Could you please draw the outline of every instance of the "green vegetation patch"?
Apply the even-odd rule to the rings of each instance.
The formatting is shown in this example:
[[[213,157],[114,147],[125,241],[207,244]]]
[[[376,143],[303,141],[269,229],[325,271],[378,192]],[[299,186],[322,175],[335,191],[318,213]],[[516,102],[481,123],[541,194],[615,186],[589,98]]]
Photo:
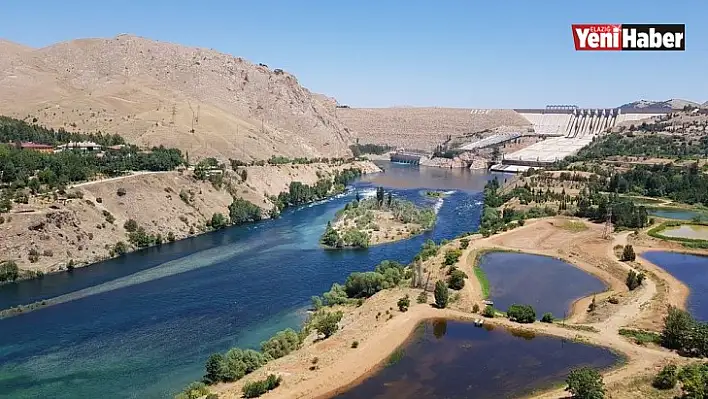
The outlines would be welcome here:
[[[625,337],[633,339],[637,344],[642,345],[649,343],[657,344],[661,344],[661,334],[655,332],[643,330],[633,329],[620,329],[619,334]]]

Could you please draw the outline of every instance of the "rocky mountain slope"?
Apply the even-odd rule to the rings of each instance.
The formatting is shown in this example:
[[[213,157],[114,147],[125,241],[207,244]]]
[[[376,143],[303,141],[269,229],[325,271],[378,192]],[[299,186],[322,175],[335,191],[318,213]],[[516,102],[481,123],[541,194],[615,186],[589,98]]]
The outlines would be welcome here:
[[[682,109],[686,106],[700,107],[702,105],[699,103],[682,99],[668,99],[670,100],[662,101],[640,100],[625,104],[618,107],[624,110],[639,109],[647,108],[662,109],[671,109],[678,110]]]
[[[131,218],[149,234],[160,234],[164,239],[171,233],[177,240],[207,231],[206,226],[214,213],[229,215],[228,207],[235,197],[242,198],[262,208],[265,215],[274,205],[268,197],[287,191],[291,182],[296,181],[313,186],[320,177],[333,177],[334,171],[355,167],[366,173],[380,172],[380,168],[368,161],[357,161],[349,164],[337,165],[322,164],[253,166],[240,169],[246,171],[248,177],[245,182],[229,171],[224,180],[230,182],[218,190],[209,182],[196,179],[191,171],[151,172],[123,178],[92,182],[69,188],[70,193],[80,193],[80,197],[64,201],[32,196],[28,204],[16,204],[10,213],[3,214],[0,226],[0,261],[14,260],[22,270],[51,272],[65,269],[70,260],[79,266],[111,257],[111,250],[118,241],[129,242],[124,224]],[[30,261],[33,251],[37,257],[34,261]]]
[[[335,101],[308,91],[288,72],[262,65],[256,65],[240,58],[210,50],[165,43],[127,35],[107,39],[83,39],[60,43],[42,49],[33,49],[6,41],[0,41],[0,108],[4,114],[39,123],[46,126],[74,131],[118,133],[133,143],[151,146],[163,144],[189,151],[191,157],[215,156],[219,158],[264,159],[276,154],[294,157],[343,156],[349,154],[348,145],[353,141],[350,132],[335,116]]]

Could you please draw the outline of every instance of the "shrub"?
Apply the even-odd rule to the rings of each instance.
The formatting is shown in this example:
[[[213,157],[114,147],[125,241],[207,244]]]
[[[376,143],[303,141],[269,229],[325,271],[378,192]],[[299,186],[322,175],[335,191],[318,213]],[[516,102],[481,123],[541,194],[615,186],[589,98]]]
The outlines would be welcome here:
[[[676,365],[671,364],[664,367],[655,377],[651,385],[658,389],[666,390],[674,388],[676,386],[678,379],[678,370]]]
[[[284,356],[299,348],[300,343],[300,339],[297,333],[293,329],[287,329],[279,332],[268,340],[261,343],[261,351],[266,355],[276,359]]]
[[[261,380],[249,382],[244,385],[242,389],[243,397],[248,398],[255,398],[260,396],[271,390],[276,389],[280,384],[283,378],[270,374],[265,380]]]
[[[406,294],[405,296],[399,299],[397,303],[398,307],[401,312],[406,312],[408,309],[410,305],[410,300],[408,295]]]
[[[121,187],[122,188],[118,188],[116,192],[117,195],[122,197],[123,196],[127,194],[126,189]]]
[[[449,300],[449,294],[447,285],[441,280],[438,280],[435,285],[434,295],[435,299],[435,303],[438,308],[446,308]]]
[[[97,197],[96,200],[97,203],[101,203],[103,202],[102,197]]]
[[[608,300],[609,303],[614,304],[619,304],[619,299],[613,296],[611,296]]]
[[[10,260],[6,261],[0,263],[0,282],[11,281],[15,281],[19,276],[19,268],[15,261]]]
[[[115,219],[115,217],[109,212],[105,210],[103,210],[102,213],[108,223],[114,223]]]
[[[36,263],[39,259],[40,255],[39,251],[35,248],[31,248],[33,249],[30,249],[28,256],[30,262],[32,263]]]
[[[494,318],[496,314],[496,311],[493,306],[489,305],[487,305],[483,311],[482,314],[482,316],[490,318]]]
[[[636,259],[636,255],[633,249],[632,245],[626,245],[623,250],[621,260],[624,261],[633,261]]]
[[[552,313],[548,312],[546,313],[544,313],[540,321],[546,323],[552,323],[554,320]]]
[[[214,230],[218,230],[228,226],[228,220],[223,214],[219,213],[214,213],[210,221],[210,225]]]
[[[135,232],[139,227],[138,223],[133,219],[131,218],[132,219],[128,219],[124,224],[124,229],[129,232]]]
[[[421,304],[423,303],[427,303],[428,299],[428,295],[426,291],[424,291],[420,293],[417,298],[417,303]]]
[[[456,290],[461,290],[465,284],[465,280],[468,276],[462,271],[458,269],[454,269],[451,273],[449,278],[448,283],[449,288]]]
[[[643,273],[637,273],[633,270],[629,270],[626,280],[626,284],[628,288],[630,291],[635,289],[639,287],[642,283],[645,277]]]
[[[330,312],[318,318],[315,324],[315,328],[319,334],[323,334],[325,339],[329,337],[335,333],[339,329],[338,324],[341,320],[343,315],[341,311],[336,312]]]
[[[591,313],[595,311],[597,307],[596,301],[596,297],[594,295],[592,299],[592,300],[588,307],[588,312]]]
[[[167,235],[167,241],[170,242],[174,242],[176,238],[175,237],[174,233],[171,230]]]
[[[444,264],[448,266],[455,264],[459,259],[462,253],[460,249],[450,249],[445,253],[445,257]]]
[[[469,245],[470,240],[466,238],[464,238],[460,240],[460,248],[463,249],[467,249]]]
[[[119,241],[114,245],[113,250],[114,254],[119,256],[124,254],[128,251],[128,247],[126,243],[122,241]]]
[[[352,348],[358,348],[359,344],[359,342],[357,341],[353,341],[351,347]]]
[[[507,316],[510,320],[514,320],[520,323],[534,323],[536,315],[534,310],[532,306],[526,305],[512,304],[507,311]]]
[[[474,313],[478,313],[480,310],[480,308],[478,304],[476,302],[473,306],[472,311]]]
[[[567,386],[566,391],[569,391],[575,399],[603,399],[605,394],[604,383],[601,375],[594,369],[587,367],[583,367],[581,368],[572,370],[566,380]]]
[[[202,382],[192,382],[180,393],[174,398],[179,399],[197,399],[209,393],[207,386]]]

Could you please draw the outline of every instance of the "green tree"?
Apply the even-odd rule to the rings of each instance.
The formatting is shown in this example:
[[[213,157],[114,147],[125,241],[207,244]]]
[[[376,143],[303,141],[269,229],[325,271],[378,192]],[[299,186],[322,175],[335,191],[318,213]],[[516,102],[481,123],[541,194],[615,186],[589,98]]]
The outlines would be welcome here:
[[[449,294],[447,285],[442,280],[438,280],[435,285],[434,293],[435,301],[436,306],[441,309],[446,308],[449,301]]]
[[[468,276],[462,271],[458,269],[453,269],[448,280],[448,287],[455,290],[461,290],[465,284],[465,280]]]
[[[463,252],[459,249],[451,249],[447,251],[446,250],[444,264],[448,266],[453,265],[458,261],[462,253]]]
[[[405,296],[399,299],[397,303],[398,307],[401,312],[406,312],[408,309],[410,305],[410,299],[408,295],[406,294]]]
[[[546,313],[544,313],[541,319],[541,322],[548,323],[553,323],[554,319],[552,313],[548,312]]]
[[[489,305],[487,305],[483,311],[482,316],[490,318],[494,318],[496,314],[496,311],[493,306]]]
[[[249,222],[259,221],[262,217],[261,209],[257,206],[242,198],[236,198],[229,207],[229,215],[232,224],[237,225]]]
[[[639,287],[642,283],[645,277],[646,276],[642,273],[637,273],[633,270],[629,270],[626,280],[626,284],[628,288],[630,291],[635,289]]]
[[[341,320],[343,315],[344,314],[340,311],[336,312],[330,312],[323,315],[318,318],[315,324],[315,328],[319,334],[324,335],[325,339],[333,335],[339,329],[338,324]]]
[[[678,379],[681,383],[681,388],[683,392],[682,399],[702,399],[708,397],[708,364],[693,363],[682,368],[678,375]]]
[[[661,334],[661,338],[662,346],[671,349],[681,349],[685,346],[687,337],[696,324],[695,321],[688,312],[682,310],[672,306],[669,306],[668,313],[664,320],[664,327]]]
[[[621,260],[624,261],[635,261],[636,257],[636,255],[633,249],[633,245],[625,245],[623,249]]]
[[[217,353],[211,355],[206,362],[205,367],[206,372],[203,379],[206,384],[214,384],[224,380],[223,372],[224,368],[224,355]]]
[[[212,217],[210,222],[211,226],[214,230],[218,230],[228,226],[228,220],[223,214],[219,213],[214,213]]]
[[[507,316],[510,320],[514,320],[520,323],[534,323],[536,316],[535,311],[532,306],[528,305],[512,304],[507,311]]]
[[[15,261],[10,260],[0,263],[0,282],[11,281],[15,281],[19,276],[19,269]]]
[[[478,304],[476,302],[473,306],[472,311],[474,313],[478,313],[480,310],[480,308]]]
[[[572,370],[566,380],[567,387],[566,390],[572,394],[574,399],[603,399],[605,396],[605,392],[604,383],[601,375],[594,369],[587,367],[584,367]]]

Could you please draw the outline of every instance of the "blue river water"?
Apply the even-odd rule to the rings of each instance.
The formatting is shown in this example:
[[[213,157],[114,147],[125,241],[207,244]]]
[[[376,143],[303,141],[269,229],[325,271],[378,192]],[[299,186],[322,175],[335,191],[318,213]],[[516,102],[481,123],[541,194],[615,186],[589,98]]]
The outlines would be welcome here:
[[[383,259],[409,262],[426,239],[439,240],[477,229],[482,205],[482,188],[491,175],[459,170],[412,167],[383,163],[386,173],[364,177],[352,187],[364,195],[373,195],[376,186],[382,185],[395,194],[439,209],[437,222],[433,231],[411,239],[360,250],[334,251],[322,249],[317,242],[327,222],[354,194],[352,190],[345,196],[285,212],[279,219],[228,229],[134,253],[69,273],[46,276],[43,280],[21,282],[0,287],[0,308],[56,297],[56,303],[35,311],[0,320],[0,396],[12,398],[169,398],[188,383],[201,377],[205,360],[212,353],[226,350],[233,346],[254,347],[277,331],[289,327],[297,328],[304,318],[310,297],[326,291],[333,282],[341,282],[352,271],[370,270]],[[421,189],[443,189],[451,194],[442,200],[423,197]]]

